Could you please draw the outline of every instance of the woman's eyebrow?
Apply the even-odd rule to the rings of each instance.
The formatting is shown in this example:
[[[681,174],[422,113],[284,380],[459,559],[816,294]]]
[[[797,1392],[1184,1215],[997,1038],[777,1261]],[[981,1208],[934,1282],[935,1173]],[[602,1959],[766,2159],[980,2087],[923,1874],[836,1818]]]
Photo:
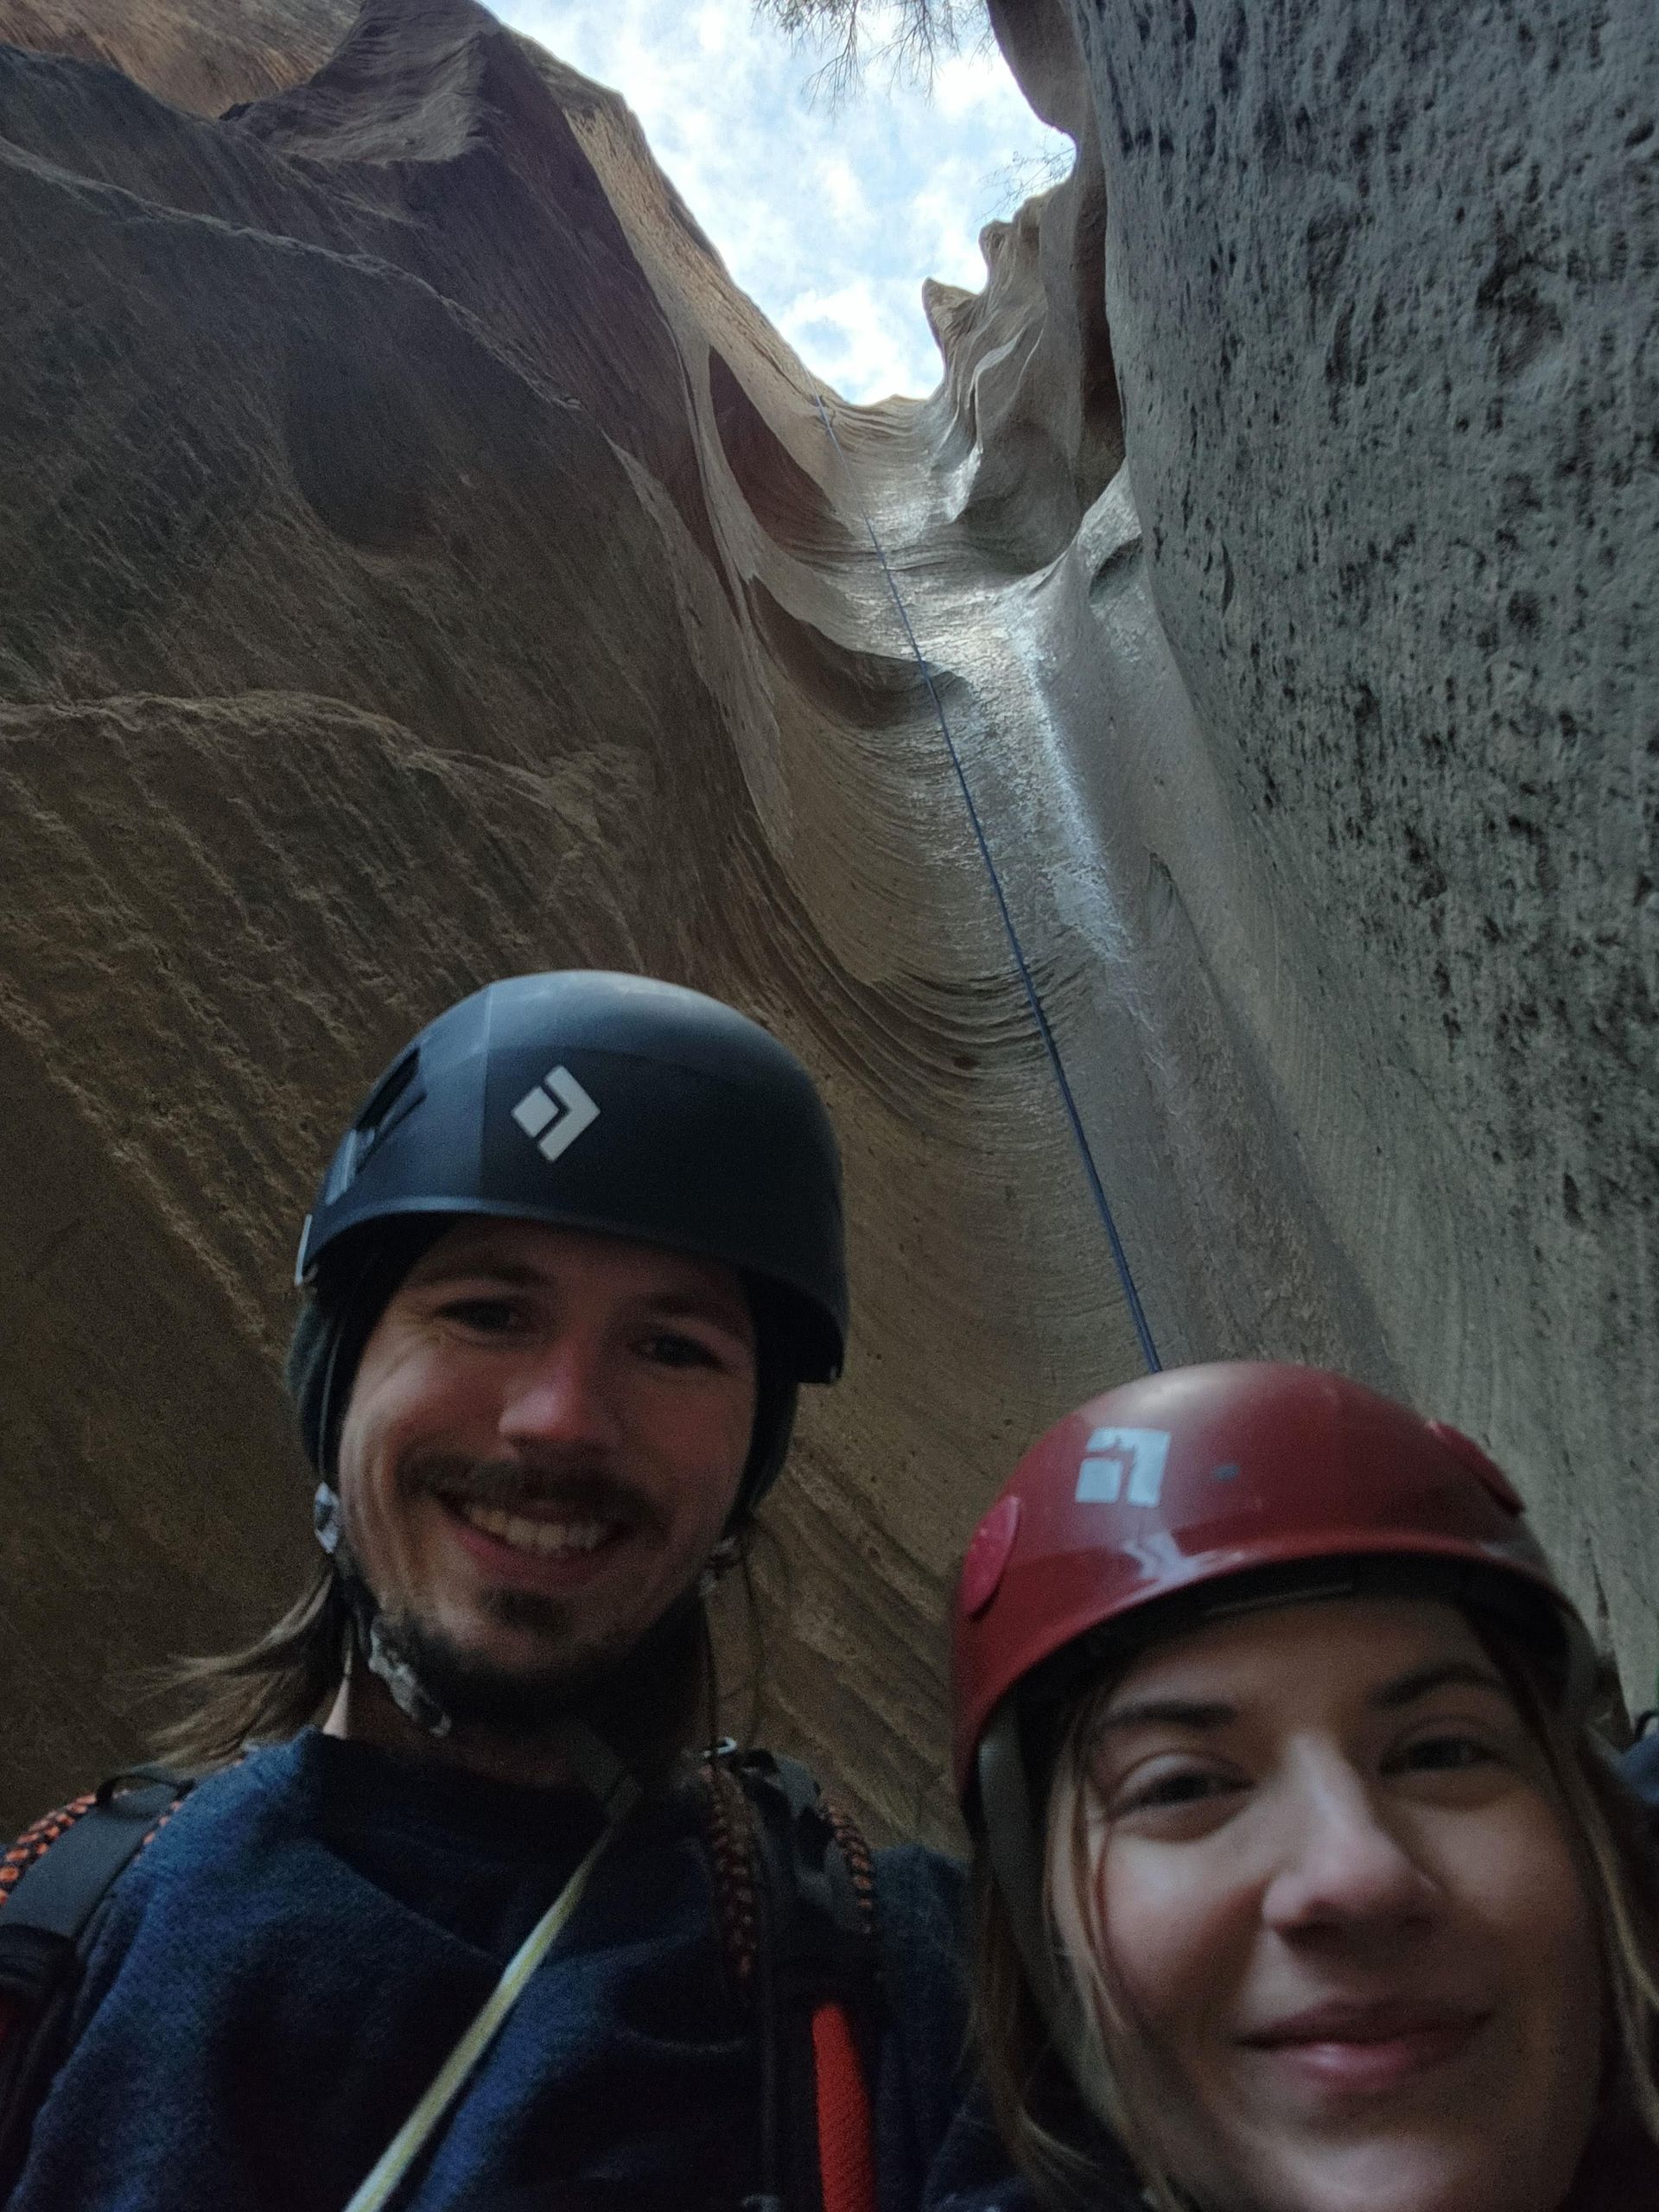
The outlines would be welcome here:
[[[1100,1716],[1094,1726],[1096,1734],[1114,1733],[1137,1727],[1160,1726],[1211,1732],[1237,1721],[1240,1709],[1227,1701],[1169,1697],[1136,1700],[1116,1706]],[[1371,1693],[1367,1701],[1375,1707],[1391,1711],[1412,1703],[1444,1686],[1475,1687],[1508,1697],[1506,1686],[1496,1673],[1475,1662],[1457,1660],[1428,1663],[1400,1676]]]
[[[1368,1701],[1378,1709],[1393,1710],[1408,1704],[1445,1686],[1474,1687],[1495,1692],[1507,1698],[1510,1693],[1501,1678],[1493,1670],[1473,1661],[1459,1660],[1430,1663],[1406,1673],[1372,1693]]]
[[[1096,1724],[1095,1733],[1114,1732],[1134,1727],[1158,1726],[1179,1727],[1200,1731],[1217,1729],[1238,1719],[1238,1708],[1224,1701],[1171,1698],[1139,1700],[1115,1707],[1101,1716]]]

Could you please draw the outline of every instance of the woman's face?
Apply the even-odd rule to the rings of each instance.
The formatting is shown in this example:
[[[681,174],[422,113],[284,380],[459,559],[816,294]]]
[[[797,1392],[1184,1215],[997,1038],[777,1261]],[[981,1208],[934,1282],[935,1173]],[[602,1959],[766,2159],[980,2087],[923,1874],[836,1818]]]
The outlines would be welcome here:
[[[1210,1626],[1147,1651],[1103,1701],[1084,1742],[1084,1783],[1057,1789],[1049,1840],[1056,1915],[1073,1967],[1098,1961],[1149,2061],[1151,2133],[1175,2178],[1231,2212],[1556,2212],[1591,2129],[1599,2074],[1601,1986],[1592,1917],[1530,1733],[1479,1642],[1457,1611],[1436,1602],[1379,1599],[1304,1603]],[[1082,1897],[1073,1840],[1082,1823]]]

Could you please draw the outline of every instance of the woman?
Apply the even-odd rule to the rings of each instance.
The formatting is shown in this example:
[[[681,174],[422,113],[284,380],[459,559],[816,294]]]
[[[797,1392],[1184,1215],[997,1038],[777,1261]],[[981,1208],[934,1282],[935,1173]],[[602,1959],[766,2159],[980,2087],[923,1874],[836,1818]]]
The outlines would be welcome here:
[[[1533,1540],[1509,1481],[1471,1440],[1339,1377],[1303,1368],[1236,1363],[1155,1375],[1091,1402],[1040,1439],[979,1528],[964,1564],[956,1617],[957,1774],[980,1862],[982,2053],[1008,2142],[1050,2202],[1196,2212],[1588,2212],[1659,2206],[1659,1910],[1637,1813],[1585,1722],[1596,1665],[1588,1635]]]

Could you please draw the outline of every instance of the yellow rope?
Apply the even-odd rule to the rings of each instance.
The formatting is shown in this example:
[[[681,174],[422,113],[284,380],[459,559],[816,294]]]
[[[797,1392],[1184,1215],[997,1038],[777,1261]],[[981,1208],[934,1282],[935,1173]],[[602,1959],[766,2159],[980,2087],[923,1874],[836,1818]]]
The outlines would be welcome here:
[[[474,2068],[577,1907],[591,1872],[614,1830],[607,1825],[578,1865],[560,1895],[524,1942],[503,1973],[496,1986],[378,2162],[350,2200],[345,2212],[378,2212],[387,2204],[419,2153],[461,2090]]]

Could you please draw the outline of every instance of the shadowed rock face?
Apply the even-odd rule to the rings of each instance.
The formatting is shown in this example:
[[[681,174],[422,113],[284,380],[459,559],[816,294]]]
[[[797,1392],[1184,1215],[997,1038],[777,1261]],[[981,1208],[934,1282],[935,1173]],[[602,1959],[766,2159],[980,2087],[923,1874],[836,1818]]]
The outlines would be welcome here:
[[[305,1490],[276,1382],[293,1240],[318,1166],[375,1071],[423,1020],[489,976],[561,963],[647,969],[732,997],[788,1036],[822,1078],[845,1139],[857,1314],[848,1380],[810,1401],[775,1517],[794,1579],[772,1623],[762,1725],[835,1778],[877,1829],[946,1830],[940,1626],[949,1573],[974,1516],[1033,1433],[1139,1363],[1103,1234],[1024,1001],[932,705],[946,716],[1165,1360],[1262,1352],[1338,1363],[1480,1433],[1513,1468],[1585,1605],[1604,1611],[1633,1689],[1654,1662],[1659,1530],[1643,1457],[1654,1433],[1652,649],[1637,618],[1655,519],[1647,323],[1658,258],[1633,0],[1618,45],[1468,17],[1346,6],[1154,10],[997,0],[997,29],[1035,104],[1079,142],[1074,179],[988,236],[985,292],[931,296],[947,373],[932,400],[818,413],[815,381],[730,281],[621,104],[458,0],[373,0],[359,14],[111,12],[0,0],[0,1105],[15,1166],[0,1181],[0,1487],[10,1503],[0,1580],[10,1751],[0,1818],[19,1819],[137,1748],[115,1688],[140,1662],[248,1638],[284,1603],[307,1559]],[[923,685],[866,527],[873,524],[934,676]]]
[[[10,1701],[2,1819],[19,1819],[137,1748],[115,1689],[140,1662],[248,1638],[284,1603],[308,1558],[306,1495],[276,1381],[296,1226],[334,1135],[378,1069],[420,1021],[489,976],[561,963],[645,969],[730,995],[789,1036],[822,1077],[844,1137],[859,1314],[848,1382],[804,1409],[796,1471],[775,1512],[795,1581],[772,1630],[765,1725],[839,1777],[877,1828],[945,1828],[940,1624],[947,1577],[971,1521],[1026,1436],[1133,1353],[932,721],[798,363],[732,284],[617,100],[508,35],[465,0],[373,0],[309,82],[210,121],[79,60],[0,49],[0,291],[13,304],[1,408],[0,1072],[13,1170],[0,1180],[4,1635]],[[874,421],[913,466],[922,452],[902,412]]]
[[[1659,1648],[1659,1520],[1650,1465],[1659,1420],[1656,995],[1659,995],[1659,658],[1651,613],[1659,531],[1659,16],[1642,0],[1585,10],[1293,0],[998,0],[998,33],[1029,97],[1101,162],[1107,210],[1103,292],[1122,397],[1127,473],[1041,594],[1053,759],[1078,796],[1065,838],[1079,868],[1107,862],[1129,922],[1118,942],[1149,1009],[1170,1174],[1218,1272],[1252,1278],[1252,1251],[1302,1215],[1345,1308],[1346,1357],[1484,1434],[1516,1470],[1581,1600],[1618,1645],[1631,1692],[1647,1703]],[[1309,1348],[1294,1268],[1234,1305],[1224,1342]],[[1222,1117],[1243,1107],[1282,1197],[1240,1216],[1252,1177]],[[1167,1288],[1167,1248],[1141,1231],[1155,1305]],[[1184,1335],[1204,1311],[1192,1285],[1173,1301]],[[1132,1226],[1147,1182],[1128,1174]]]

